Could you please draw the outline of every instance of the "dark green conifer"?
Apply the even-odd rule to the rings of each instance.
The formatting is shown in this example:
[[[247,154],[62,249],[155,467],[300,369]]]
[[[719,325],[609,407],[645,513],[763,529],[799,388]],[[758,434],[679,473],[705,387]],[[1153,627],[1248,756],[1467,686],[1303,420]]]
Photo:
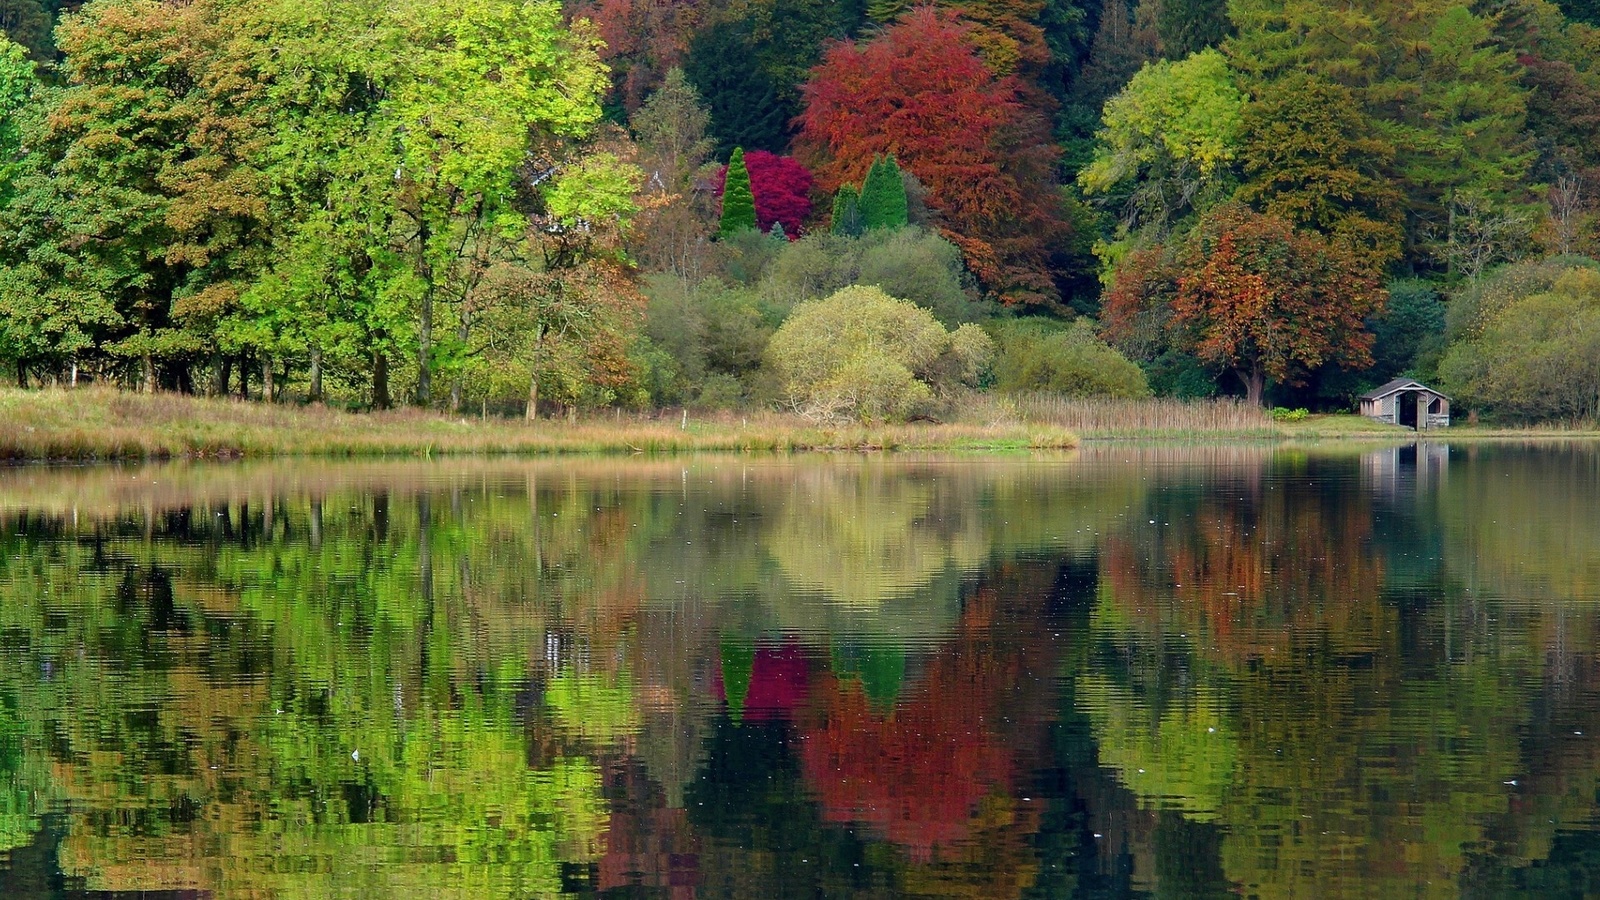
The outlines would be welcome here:
[[[875,158],[863,185],[859,202],[862,224],[865,230],[898,228],[908,225],[908,206],[906,193],[900,170],[894,156]]]
[[[724,187],[722,210],[718,233],[720,237],[727,238],[740,230],[757,228],[757,218],[748,170],[745,164],[743,148],[735,147],[728,165]]]

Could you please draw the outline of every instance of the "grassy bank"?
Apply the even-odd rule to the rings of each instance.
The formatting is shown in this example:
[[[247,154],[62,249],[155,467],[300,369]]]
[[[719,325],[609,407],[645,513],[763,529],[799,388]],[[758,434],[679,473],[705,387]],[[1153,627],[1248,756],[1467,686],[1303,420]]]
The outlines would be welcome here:
[[[686,426],[677,414],[663,416],[598,414],[574,422],[463,418],[410,410],[366,414],[292,405],[268,405],[167,394],[145,395],[98,388],[34,391],[0,388],[0,460],[81,460],[303,456],[395,456],[729,451],[784,452],[822,450],[982,451],[1073,448],[1080,440],[1191,443],[1411,440],[1415,432],[1352,415],[1316,415],[1297,422],[1277,422],[1264,411],[1235,402],[1069,400],[1046,397],[1001,398],[976,394],[964,405],[963,421],[946,424],[824,427],[778,413],[690,415]],[[1428,435],[1441,440],[1575,438],[1600,438],[1600,430],[1555,427],[1511,428],[1459,426]]]
[[[1136,400],[1078,399],[1035,396],[995,401],[1010,406],[1019,420],[1068,429],[1088,440],[1186,442],[1251,441],[1391,441],[1415,439],[1419,434],[1409,427],[1392,425],[1354,414],[1317,414],[1293,421],[1277,421],[1266,410],[1229,399],[1193,402],[1168,399]],[[1600,438],[1600,429],[1592,425],[1545,425],[1520,427],[1460,424],[1421,435],[1430,439],[1454,441],[1524,439]]]
[[[779,414],[702,418],[691,415],[688,420],[606,415],[574,422],[460,418],[409,410],[359,414],[314,407],[268,405],[167,394],[143,395],[104,389],[29,391],[0,388],[0,460],[90,460],[197,457],[208,458],[284,456],[368,456],[632,452],[864,450],[962,450],[1067,449],[1077,445],[1076,435],[1057,426],[1009,421],[975,424],[822,427]]]

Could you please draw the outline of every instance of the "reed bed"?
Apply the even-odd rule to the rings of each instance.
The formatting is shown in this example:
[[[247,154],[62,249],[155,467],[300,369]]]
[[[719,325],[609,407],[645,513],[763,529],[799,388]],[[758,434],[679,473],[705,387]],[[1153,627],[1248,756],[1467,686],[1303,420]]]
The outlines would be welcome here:
[[[460,418],[413,410],[353,414],[316,406],[270,405],[168,394],[135,394],[100,388],[35,391],[0,389],[0,460],[79,460],[309,456],[414,456],[483,454],[644,453],[711,451],[766,452],[808,451],[1068,449],[1077,445],[1076,435],[1053,425],[1016,422],[825,427],[775,413],[688,418],[606,414],[577,420],[520,420]]]
[[[1051,395],[1035,394],[1010,399],[1022,421],[1069,429],[1087,438],[1110,439],[1158,438],[1172,440],[1232,438],[1239,439],[1270,439],[1283,437],[1287,431],[1263,409],[1232,399],[1189,401],[1170,399],[1127,400],[1102,398],[1069,398]]]

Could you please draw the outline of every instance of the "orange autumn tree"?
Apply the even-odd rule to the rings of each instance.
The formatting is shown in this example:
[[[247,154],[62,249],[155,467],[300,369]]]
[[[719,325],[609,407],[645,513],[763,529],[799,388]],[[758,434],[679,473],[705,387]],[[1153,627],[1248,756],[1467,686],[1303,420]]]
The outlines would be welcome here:
[[[1061,295],[1054,278],[1056,248],[1064,246],[1069,233],[1054,180],[1056,155],[1043,122],[1020,98],[1023,85],[1016,77],[1000,77],[982,59],[972,40],[972,28],[951,12],[923,6],[905,15],[870,41],[837,43],[828,49],[803,91],[805,110],[799,118],[798,152],[813,167],[820,188],[830,193],[845,184],[860,184],[876,156],[891,154],[929,190],[928,203],[938,213],[945,236],[961,248],[969,267],[992,293],[1009,304],[1057,303]]]
[[[1365,321],[1383,308],[1388,300],[1376,274],[1349,245],[1297,229],[1281,218],[1261,214],[1233,203],[1209,212],[1176,252],[1147,251],[1130,257],[1107,296],[1105,317],[1110,337],[1126,339],[1138,322],[1160,321],[1173,341],[1207,363],[1230,370],[1240,378],[1250,403],[1261,405],[1267,379],[1299,385],[1307,373],[1329,362],[1352,370],[1370,366],[1373,338]]]

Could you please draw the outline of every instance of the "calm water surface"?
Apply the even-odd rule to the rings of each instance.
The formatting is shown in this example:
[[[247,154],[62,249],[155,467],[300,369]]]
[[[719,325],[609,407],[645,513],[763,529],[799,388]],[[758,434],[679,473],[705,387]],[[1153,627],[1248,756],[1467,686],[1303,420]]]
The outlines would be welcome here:
[[[1069,457],[982,459],[838,458],[240,465],[0,470],[0,897],[837,897],[1582,897],[1600,886],[1600,446],[1338,449],[1334,451],[1099,448]]]

